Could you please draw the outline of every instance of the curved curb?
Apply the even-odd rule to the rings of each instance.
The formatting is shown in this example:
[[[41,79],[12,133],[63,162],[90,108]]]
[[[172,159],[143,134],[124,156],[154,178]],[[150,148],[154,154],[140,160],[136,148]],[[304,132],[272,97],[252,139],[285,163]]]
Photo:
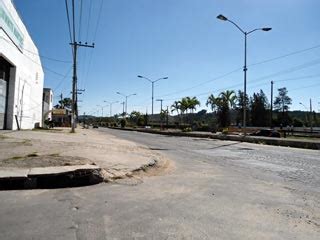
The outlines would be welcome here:
[[[29,189],[46,188],[50,189],[55,188],[76,187],[96,184],[103,181],[102,170],[100,167],[93,165],[79,165],[75,166],[50,167],[40,168],[21,169],[17,168],[0,168],[0,190],[10,190]]]

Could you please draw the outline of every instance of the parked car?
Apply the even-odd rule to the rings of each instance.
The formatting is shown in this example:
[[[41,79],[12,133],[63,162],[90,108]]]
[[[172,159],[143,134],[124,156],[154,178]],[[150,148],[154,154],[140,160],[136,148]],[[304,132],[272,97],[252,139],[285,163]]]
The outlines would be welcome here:
[[[275,137],[280,138],[281,136],[280,132],[277,131],[273,129],[263,129],[259,130],[249,135],[254,136],[260,136],[271,137]]]
[[[98,125],[93,125],[93,128],[98,128]]]

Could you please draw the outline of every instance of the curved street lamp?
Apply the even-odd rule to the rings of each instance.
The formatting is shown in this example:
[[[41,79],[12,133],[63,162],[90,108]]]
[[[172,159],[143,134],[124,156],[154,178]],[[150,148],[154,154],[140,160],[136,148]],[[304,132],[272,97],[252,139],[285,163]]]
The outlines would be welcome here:
[[[110,117],[112,117],[112,105],[115,103],[119,103],[119,101],[110,102],[105,100],[103,101],[107,103],[110,105]]]
[[[160,80],[167,79],[169,78],[167,77],[163,77],[156,80],[152,80],[146,77],[139,75],[136,77],[141,78],[148,80],[150,83],[151,81],[152,87],[152,114],[153,116],[153,112],[154,98],[154,83]]]
[[[243,128],[244,136],[246,136],[246,109],[247,107],[246,94],[247,96],[246,91],[247,79],[246,81],[247,75],[246,77],[247,69],[247,35],[259,30],[264,31],[269,31],[273,29],[269,27],[260,28],[256,28],[250,31],[245,31],[234,22],[230,20],[226,17],[223,15],[221,14],[217,16],[218,19],[223,21],[227,21],[231,23],[239,30],[244,34],[244,65],[243,69],[244,73],[244,92],[243,111]]]
[[[131,93],[133,94],[126,95],[120,92],[115,92],[118,94],[124,97],[125,97],[125,112],[127,115],[127,99],[131,96],[138,95],[135,93]]]

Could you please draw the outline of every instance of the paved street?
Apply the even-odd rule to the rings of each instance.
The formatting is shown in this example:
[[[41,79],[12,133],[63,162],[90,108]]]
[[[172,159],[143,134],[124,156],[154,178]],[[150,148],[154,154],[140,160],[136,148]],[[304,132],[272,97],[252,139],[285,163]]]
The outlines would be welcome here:
[[[99,129],[115,136],[141,144],[161,153],[171,161],[170,167],[163,172],[154,176],[124,180],[111,184],[105,183],[88,187],[68,189],[17,191],[0,191],[0,225],[1,239],[149,239],[303,239],[320,239],[320,151],[278,147],[236,142],[178,137],[171,137],[141,133],[104,129]]]

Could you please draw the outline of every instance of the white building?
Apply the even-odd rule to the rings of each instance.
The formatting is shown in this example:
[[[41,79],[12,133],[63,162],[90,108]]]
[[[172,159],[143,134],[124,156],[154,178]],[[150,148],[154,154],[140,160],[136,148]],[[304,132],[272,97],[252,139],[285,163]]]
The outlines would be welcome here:
[[[42,105],[43,79],[44,75],[40,59],[38,54],[38,50],[30,36],[27,30],[15,8],[11,0],[0,0],[0,129],[11,129],[16,130],[18,126],[22,129],[29,129],[34,128],[37,124],[41,125],[42,119]]]

